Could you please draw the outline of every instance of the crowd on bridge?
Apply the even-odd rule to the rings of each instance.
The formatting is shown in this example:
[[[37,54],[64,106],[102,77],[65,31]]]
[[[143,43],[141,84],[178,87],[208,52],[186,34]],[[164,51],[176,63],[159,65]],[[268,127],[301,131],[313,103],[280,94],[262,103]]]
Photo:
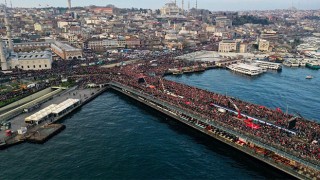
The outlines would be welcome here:
[[[234,131],[244,134],[265,144],[272,146],[290,153],[303,159],[319,164],[320,158],[320,127],[319,123],[314,122],[282,112],[279,108],[273,109],[247,102],[242,101],[236,98],[230,97],[194,87],[167,80],[163,78],[164,74],[171,68],[180,68],[190,66],[199,66],[203,63],[197,62],[188,62],[179,60],[166,56],[162,56],[149,60],[142,60],[130,65],[118,66],[111,68],[103,68],[96,66],[78,67],[74,68],[74,63],[63,63],[56,66],[56,69],[33,72],[42,75],[46,74],[53,75],[59,74],[67,77],[75,81],[80,79],[79,84],[81,87],[88,83],[103,84],[113,81],[120,83],[185,110],[197,115],[208,122],[217,123]],[[220,111],[216,105],[223,108],[241,112],[241,115],[230,111]],[[293,117],[296,121],[295,125],[289,129],[289,124]],[[247,118],[250,116],[261,120],[260,122]],[[296,133],[291,133],[286,130],[289,130]],[[247,122],[250,122],[250,127]]]
[[[116,81],[131,87],[182,108],[191,111],[208,120],[218,122],[227,127],[250,136],[266,144],[274,146],[284,150],[302,158],[318,163],[320,159],[320,148],[319,144],[320,134],[320,125],[315,122],[306,120],[301,117],[295,117],[296,123],[294,127],[290,129],[294,134],[284,130],[288,130],[290,121],[295,116],[282,112],[279,108],[273,109],[247,102],[242,101],[238,99],[200,89],[186,85],[163,79],[162,76],[152,76],[148,75],[149,71],[155,71],[157,75],[165,72],[165,69],[174,66],[179,66],[179,64],[175,64],[171,62],[171,65],[165,64],[163,69],[161,64],[159,69],[157,66],[151,67],[149,63],[129,65],[117,70],[120,75],[112,77],[112,81]],[[240,117],[236,114],[232,112],[220,112],[218,108],[213,105],[218,105],[225,108],[235,110],[239,110],[245,117]],[[252,128],[252,126],[248,126],[246,122],[253,120],[248,118],[248,116],[261,119],[261,122],[253,121],[259,128]],[[143,82],[138,80],[143,78]]]
[[[145,61],[141,63],[137,63],[130,65],[117,67],[108,69],[95,67],[88,67],[84,69],[77,69],[73,74],[85,75],[84,82],[90,82],[99,84],[111,81],[116,81],[144,92],[180,107],[199,114],[202,117],[211,121],[216,121],[227,127],[251,136],[267,144],[278,147],[306,159],[319,162],[320,158],[320,148],[319,144],[320,134],[320,126],[318,123],[306,120],[301,117],[295,117],[296,121],[295,126],[291,130],[294,134],[284,130],[288,130],[290,121],[295,116],[282,112],[279,108],[273,109],[247,102],[242,101],[238,99],[224,95],[211,92],[171,81],[166,80],[161,76],[170,68],[187,66],[191,64],[168,58],[161,58],[154,61]],[[225,113],[219,112],[218,108],[213,105],[218,105],[235,111],[239,110],[245,117],[240,117],[236,114],[228,111]],[[248,116],[256,118],[261,120],[261,122],[253,121],[259,128],[253,128],[249,126],[244,122],[251,121]],[[190,65],[198,65],[200,64],[194,63]],[[143,79],[139,84],[139,80]]]

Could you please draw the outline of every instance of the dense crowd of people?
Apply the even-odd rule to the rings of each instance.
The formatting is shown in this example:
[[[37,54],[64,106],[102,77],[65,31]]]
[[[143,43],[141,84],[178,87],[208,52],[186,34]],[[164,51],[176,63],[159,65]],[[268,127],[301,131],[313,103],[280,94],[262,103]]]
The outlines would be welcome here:
[[[186,85],[162,79],[162,75],[170,68],[198,65],[200,64],[195,62],[189,63],[168,58],[160,58],[155,61],[145,61],[141,63],[137,63],[130,65],[117,67],[108,69],[95,67],[88,67],[84,69],[78,69],[72,74],[85,75],[84,82],[88,82],[100,84],[112,81],[116,81],[144,92],[185,109],[196,112],[204,118],[222,123],[230,128],[253,136],[263,142],[295,153],[294,154],[306,159],[318,161],[320,158],[320,147],[318,142],[320,138],[320,126],[318,123],[306,120],[300,117],[296,117],[297,124],[292,129],[295,134],[283,130],[288,128],[289,122],[294,116],[285,113],[278,109],[273,110],[262,106],[242,101],[238,99],[200,89]],[[255,122],[259,127],[259,129],[255,129],[246,125],[243,121],[248,120],[246,117],[240,118],[235,114],[231,112],[222,113],[218,111],[218,108],[212,105],[217,105],[234,110],[239,110],[246,116],[250,116],[275,125],[273,126],[259,122]],[[143,79],[143,83],[139,83],[139,79]]]
[[[112,81],[120,83],[162,100],[198,115],[203,118],[244,134],[260,141],[291,153],[304,159],[318,163],[320,159],[320,126],[318,123],[306,120],[301,117],[297,117],[285,113],[278,109],[273,110],[260,105],[245,102],[235,98],[211,92],[183,84],[178,83],[164,79],[163,76],[170,68],[176,68],[202,66],[205,62],[192,62],[182,61],[166,56],[159,56],[151,60],[140,60],[135,63],[123,66],[118,66],[111,68],[103,68],[96,66],[88,66],[84,67],[80,66],[74,67],[81,62],[67,62],[55,64],[55,69],[31,72],[33,76],[64,76],[78,82],[80,86],[84,86],[89,83],[104,84]],[[231,111],[221,112],[216,105],[232,110],[241,112],[241,116]],[[295,118],[296,124],[288,132],[290,122]],[[248,116],[262,120],[260,121],[252,121]],[[248,121],[253,122],[256,128],[247,124]]]
[[[161,65],[160,68],[156,67],[151,67],[148,63],[141,65],[130,65],[118,70],[121,75],[113,77],[113,80],[134,88],[158,98],[171,103],[180,107],[197,113],[202,117],[213,121],[217,121],[228,127],[251,136],[258,139],[264,143],[277,147],[305,159],[317,162],[320,160],[320,148],[319,144],[320,134],[320,126],[318,123],[306,120],[300,117],[296,117],[297,124],[290,130],[295,133],[287,132],[290,121],[295,117],[285,113],[278,109],[273,110],[262,106],[246,102],[240,100],[182,84],[162,79],[161,76],[148,76],[148,72],[151,70],[159,74],[163,73],[166,68],[171,67],[176,65],[171,61],[167,59],[168,64]],[[244,122],[249,119],[245,116],[249,116],[263,120],[260,122],[253,122],[259,126],[259,129],[252,128]],[[215,105],[218,105],[229,109],[242,111],[241,112],[244,117],[240,117],[236,114],[232,112],[221,113]],[[143,77],[143,84],[137,81]],[[161,61],[162,63],[167,61]]]

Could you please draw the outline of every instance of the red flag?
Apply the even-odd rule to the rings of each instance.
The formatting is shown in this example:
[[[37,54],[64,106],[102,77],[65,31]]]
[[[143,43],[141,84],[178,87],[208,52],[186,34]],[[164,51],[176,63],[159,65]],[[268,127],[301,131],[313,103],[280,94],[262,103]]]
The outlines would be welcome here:
[[[260,127],[260,126],[251,122],[252,123],[246,123],[246,126],[249,127],[253,129],[259,129]]]
[[[238,117],[240,120],[243,116],[241,114],[240,110],[238,110]]]
[[[277,111],[281,113],[282,113],[282,111],[279,107],[275,109],[277,110]]]
[[[244,120],[245,123],[252,123],[252,119],[248,118],[249,119]]]

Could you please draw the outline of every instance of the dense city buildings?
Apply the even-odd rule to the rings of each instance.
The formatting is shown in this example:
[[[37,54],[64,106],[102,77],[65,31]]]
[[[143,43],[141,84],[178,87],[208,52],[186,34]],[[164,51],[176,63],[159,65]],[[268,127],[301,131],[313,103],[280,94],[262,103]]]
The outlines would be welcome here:
[[[171,1],[156,9],[130,8],[123,8],[112,5],[100,6],[93,5],[78,7],[70,0],[66,0],[66,7],[50,7],[49,5],[35,8],[11,7],[7,4],[0,6],[0,149],[23,142],[44,142],[63,128],[59,121],[76,109],[87,103],[105,91],[110,89],[135,100],[163,114],[166,120],[176,120],[196,130],[235,149],[298,179],[320,179],[320,126],[318,120],[309,120],[301,115],[298,107],[289,111],[289,105],[282,103],[288,109],[282,111],[277,100],[287,101],[288,97],[283,97],[283,92],[271,93],[275,98],[268,99],[264,90],[270,88],[267,82],[258,80],[269,77],[261,74],[278,75],[273,79],[291,77],[287,79],[295,89],[298,81],[308,81],[310,86],[317,85],[315,74],[320,68],[320,10],[299,10],[295,8],[272,10],[232,11],[214,11],[198,8],[198,2]],[[243,86],[246,93],[251,93],[256,88],[249,83],[254,83],[259,91],[259,97],[272,101],[269,105],[254,103],[254,96],[244,100],[227,94]],[[205,77],[206,83],[198,85],[203,89],[179,83],[194,77],[182,75],[193,73],[200,78],[205,71],[217,71],[218,67],[225,74],[215,77]],[[303,93],[305,110],[315,111],[316,107],[309,105],[309,101],[317,101],[318,93],[311,92]],[[310,74],[299,74],[297,79],[293,79],[294,70],[289,75],[284,72],[292,67],[301,67]],[[220,94],[207,89],[209,80],[216,82],[214,78],[221,78],[217,84],[221,90]],[[231,82],[229,76],[241,77],[247,81],[236,80]],[[179,82],[169,80],[170,75],[180,77]],[[218,83],[230,83],[228,87]],[[276,87],[282,85],[275,81]],[[301,95],[296,93],[291,96]]]

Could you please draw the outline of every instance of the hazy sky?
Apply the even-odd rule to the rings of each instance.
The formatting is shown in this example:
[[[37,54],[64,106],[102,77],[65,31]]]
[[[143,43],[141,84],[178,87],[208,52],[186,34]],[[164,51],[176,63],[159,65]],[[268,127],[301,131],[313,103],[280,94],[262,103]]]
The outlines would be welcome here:
[[[286,9],[292,6],[292,2],[294,6],[299,9],[320,9],[320,0],[198,0],[198,8],[213,10],[251,10],[255,9],[259,10],[268,9]],[[164,1],[156,0],[72,0],[72,6],[82,6],[95,5],[104,6],[108,4],[113,4],[116,6],[121,8],[126,7],[150,8],[153,9],[161,8],[164,4],[168,2],[173,2],[170,0],[162,0]],[[67,0],[11,0],[14,7],[39,7],[40,3],[41,7],[49,5],[50,6],[54,6],[67,7]],[[196,0],[190,0],[190,6],[194,8]],[[185,9],[187,9],[188,2],[189,0],[185,0]],[[178,5],[181,5],[181,0],[177,0]],[[0,3],[4,3],[6,0],[0,0]],[[10,0],[7,0],[9,7],[10,5]]]

